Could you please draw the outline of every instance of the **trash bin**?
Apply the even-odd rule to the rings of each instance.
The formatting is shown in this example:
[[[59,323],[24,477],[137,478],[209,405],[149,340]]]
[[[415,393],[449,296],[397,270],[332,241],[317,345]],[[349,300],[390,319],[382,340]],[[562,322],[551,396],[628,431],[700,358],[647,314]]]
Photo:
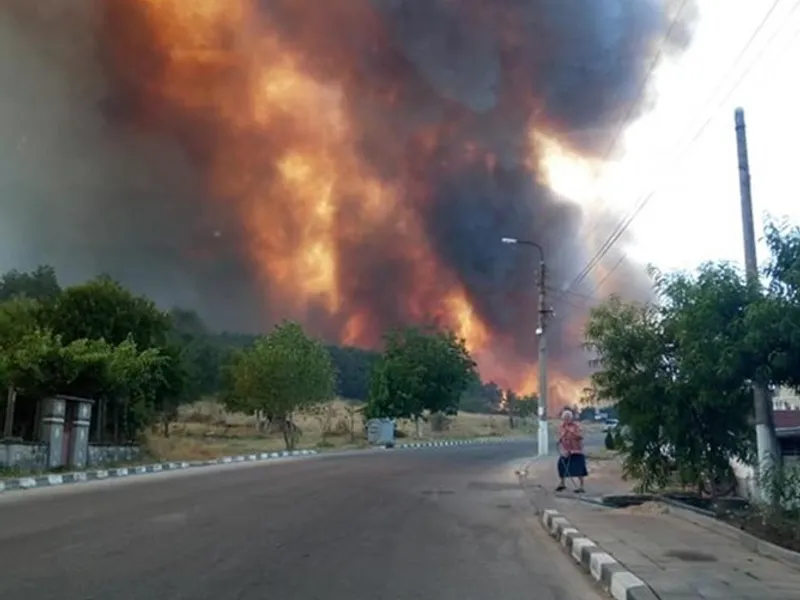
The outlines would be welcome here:
[[[370,419],[367,424],[367,438],[369,444],[378,446],[393,447],[395,442],[395,435],[394,437],[395,425],[393,419]]]

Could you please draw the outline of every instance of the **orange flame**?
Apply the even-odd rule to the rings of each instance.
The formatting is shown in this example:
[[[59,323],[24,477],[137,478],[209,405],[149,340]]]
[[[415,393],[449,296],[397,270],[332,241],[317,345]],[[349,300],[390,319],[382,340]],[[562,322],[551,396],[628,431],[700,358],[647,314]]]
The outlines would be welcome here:
[[[302,52],[259,13],[254,0],[130,0],[107,3],[107,17],[119,26],[110,31],[108,43],[114,48],[117,70],[133,73],[147,52],[158,54],[157,67],[149,73],[138,111],[142,125],[167,122],[186,139],[192,139],[198,123],[213,123],[210,144],[202,144],[201,155],[208,165],[208,185],[220,199],[233,205],[244,225],[249,249],[263,281],[265,300],[286,308],[286,316],[305,321],[313,311],[323,311],[336,330],[325,332],[346,344],[373,346],[379,342],[379,321],[353,298],[356,291],[378,284],[370,281],[354,281],[343,258],[342,247],[362,248],[367,255],[372,241],[395,246],[397,259],[410,267],[408,296],[403,299],[405,317],[418,322],[435,320],[456,330],[478,361],[484,378],[526,394],[537,391],[532,362],[521,361],[511,350],[511,340],[495,339],[460,283],[436,257],[414,213],[399,200],[405,195],[425,199],[412,173],[392,183],[374,173],[365,161],[346,101],[348,69],[342,65],[337,78],[325,79]],[[361,0],[348,0],[332,10],[338,17],[364,20],[364,30],[379,39],[383,32],[374,26]],[[409,163],[432,161],[438,130],[420,127],[414,142],[416,155]],[[584,385],[553,373],[553,408],[577,400],[576,390]],[[494,170],[498,158],[467,141],[461,159]],[[389,87],[380,91],[382,100],[390,105],[400,89]],[[332,25],[311,18],[307,36]],[[119,35],[132,22],[150,35]],[[322,64],[336,64],[336,54],[315,57]],[[298,1],[286,4],[297,10]]]

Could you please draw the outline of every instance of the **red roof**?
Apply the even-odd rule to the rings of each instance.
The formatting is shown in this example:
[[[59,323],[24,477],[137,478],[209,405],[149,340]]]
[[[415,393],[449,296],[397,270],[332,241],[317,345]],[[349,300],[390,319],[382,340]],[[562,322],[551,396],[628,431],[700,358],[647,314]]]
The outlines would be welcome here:
[[[774,413],[775,429],[783,429],[800,428],[800,410],[776,410]]]

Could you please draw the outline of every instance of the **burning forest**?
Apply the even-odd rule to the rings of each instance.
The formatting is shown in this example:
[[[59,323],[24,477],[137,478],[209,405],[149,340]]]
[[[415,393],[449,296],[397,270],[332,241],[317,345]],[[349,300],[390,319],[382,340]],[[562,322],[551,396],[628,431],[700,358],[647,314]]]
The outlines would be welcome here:
[[[216,328],[261,331],[282,318],[293,318],[331,342],[374,348],[387,328],[416,322],[449,326],[466,339],[484,378],[526,393],[535,386],[536,256],[499,243],[503,235],[535,240],[546,249],[556,317],[552,325],[555,404],[573,398],[588,370],[579,345],[586,306],[557,292],[580,271],[619,216],[596,214],[552,192],[544,165],[552,144],[581,156],[604,160],[624,116],[641,112],[651,97],[640,92],[670,26],[674,2],[665,0],[331,0],[5,0],[0,7],[0,129],[4,134],[0,166],[3,267],[26,267],[47,262],[72,279],[107,272],[162,303],[195,307]],[[640,293],[648,287],[641,270],[623,266],[609,282],[621,293]],[[666,51],[679,50],[688,42],[689,18],[675,27]]]

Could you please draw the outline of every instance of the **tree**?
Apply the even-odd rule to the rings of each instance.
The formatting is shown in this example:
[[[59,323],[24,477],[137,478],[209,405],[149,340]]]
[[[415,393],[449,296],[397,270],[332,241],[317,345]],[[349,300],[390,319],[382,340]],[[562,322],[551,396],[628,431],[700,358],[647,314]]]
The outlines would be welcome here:
[[[460,404],[460,410],[467,412],[482,413],[486,414],[498,412],[501,408],[503,393],[499,386],[493,382],[483,383],[477,377],[469,386],[462,396]]]
[[[75,343],[89,342],[96,346],[101,342],[123,353],[129,363],[131,380],[126,384],[104,389],[88,387],[83,393],[98,401],[95,410],[100,440],[104,441],[107,434],[117,440],[122,432],[129,439],[160,413],[166,399],[162,394],[169,393],[171,402],[177,397],[174,390],[168,392],[164,378],[170,375],[174,385],[177,380],[167,371],[172,363],[167,347],[171,324],[168,314],[158,309],[150,299],[136,295],[109,277],[101,276],[82,284],[67,288],[57,295],[41,302],[38,317],[39,327],[57,336],[66,348]],[[145,369],[141,360],[160,358]],[[118,373],[122,365],[120,356],[117,361]]]
[[[516,404],[516,415],[523,420],[529,418],[537,413],[538,405],[538,397],[535,393],[527,396],[518,397]]]
[[[62,291],[53,267],[43,265],[30,272],[22,272],[15,270],[11,270],[0,277],[0,302],[15,299],[24,298],[34,300],[49,300],[54,298]]]
[[[164,359],[156,349],[139,351],[131,339],[115,346],[103,340],[79,339],[64,345],[59,335],[37,327],[27,332],[13,344],[2,348],[0,356],[0,370],[7,385],[23,391],[26,397],[40,399],[57,393],[93,399],[108,397],[125,399],[126,407],[135,409],[133,414],[141,416],[138,421],[145,422],[149,414],[146,403],[152,396],[153,387],[159,376],[159,368]],[[134,418],[132,426],[126,429],[132,434],[139,429]]]
[[[203,321],[195,311],[173,308],[169,313],[171,327],[168,337],[168,345],[179,352],[180,357],[175,359],[181,362],[182,378],[185,389],[182,393],[186,400],[196,400],[203,396],[218,393],[220,386],[220,369],[224,361],[228,350],[211,334]]]
[[[298,411],[308,410],[321,403],[332,399],[334,394],[335,374],[329,353],[320,342],[307,336],[298,323],[284,322],[266,336],[258,339],[251,347],[237,352],[226,371],[223,399],[229,409],[252,413],[262,411],[272,416],[280,424],[287,450],[292,450],[297,442],[297,431],[293,421],[294,416]]]
[[[366,417],[421,419],[426,411],[430,413],[456,414],[463,394],[477,379],[476,364],[472,359],[463,341],[450,332],[409,328],[387,334],[383,353],[373,369]]]
[[[625,304],[615,297],[593,311],[586,332],[588,345],[596,353],[598,370],[592,377],[597,399],[615,401],[623,431],[622,448],[626,471],[640,480],[644,487],[664,486],[675,469],[682,482],[713,492],[730,471],[730,458],[746,459],[750,452],[751,381],[755,370],[753,355],[747,343],[746,313],[754,298],[752,290],[738,271],[726,264],[706,264],[693,276],[681,273],[655,279],[657,299],[653,304]]]
[[[157,416],[163,428],[164,437],[169,437],[170,431],[170,424],[177,419],[180,406],[196,399],[199,395],[197,370],[197,365],[191,361],[191,356],[187,355],[186,348],[170,343],[158,351],[162,358],[153,374],[151,395],[153,402],[153,410]]]
[[[348,400],[366,400],[369,392],[369,380],[371,371],[379,356],[378,352],[351,347],[328,346],[337,375],[337,395]]]
[[[158,309],[152,301],[145,297],[135,295],[117,282],[107,277],[99,277],[85,283],[65,289],[62,293],[43,303],[40,319],[42,326],[60,334],[65,344],[80,339],[105,340],[114,345],[120,344],[130,337],[139,349],[163,346],[171,326],[168,314]]]
[[[769,223],[765,229],[765,238],[770,251],[770,258],[765,271],[767,282],[765,293],[759,297],[758,301],[751,304],[747,316],[748,344],[754,355],[762,380],[793,387],[800,387],[800,363],[797,359],[800,354],[800,228],[790,227],[785,224]]]

